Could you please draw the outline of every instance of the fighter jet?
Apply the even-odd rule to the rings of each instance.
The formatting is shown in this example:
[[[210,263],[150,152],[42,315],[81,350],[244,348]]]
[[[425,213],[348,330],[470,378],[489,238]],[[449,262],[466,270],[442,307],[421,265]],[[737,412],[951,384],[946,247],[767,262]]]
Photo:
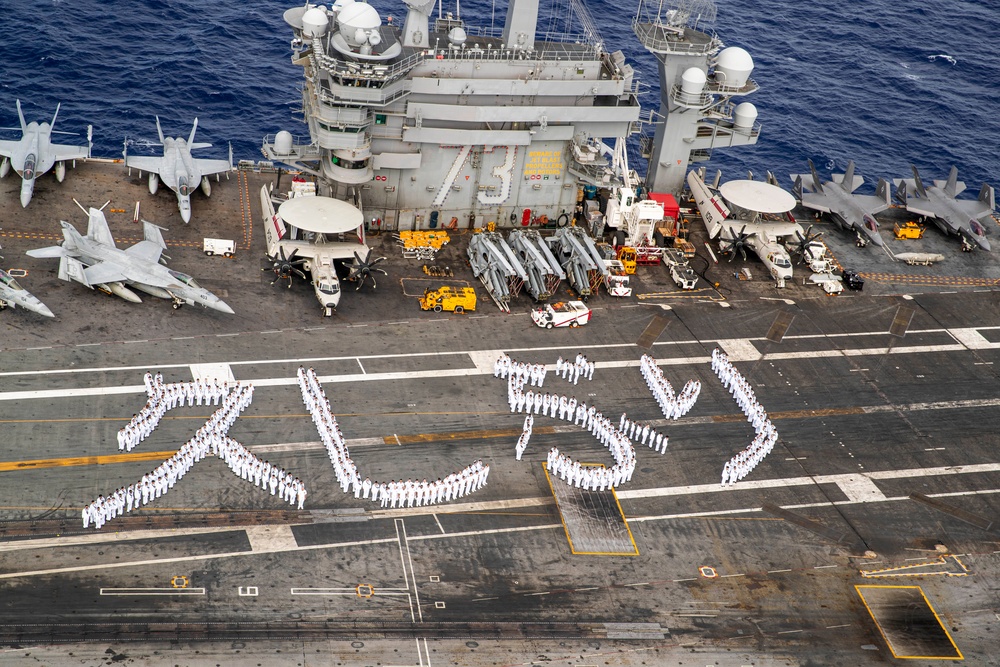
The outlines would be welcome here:
[[[855,175],[855,163],[850,160],[844,174],[832,174],[832,181],[822,182],[812,161],[808,160],[811,174],[807,175],[796,174],[790,175],[794,183],[793,194],[805,208],[829,214],[833,221],[845,231],[853,230],[856,234],[858,247],[862,247],[872,242],[881,247],[885,247],[874,215],[890,207],[890,185],[885,179],[879,179],[875,196],[852,194],[863,182],[863,178]]]
[[[207,176],[232,170],[232,147],[229,148],[229,160],[194,158],[190,151],[210,147],[211,143],[194,143],[198,120],[195,118],[189,139],[164,137],[158,116],[156,119],[157,132],[164,152],[163,157],[143,156],[128,156],[126,140],[123,156],[127,167],[144,171],[149,172],[149,192],[155,194],[161,181],[176,194],[182,219],[187,224],[191,219],[191,206],[190,197],[195,188],[200,186],[206,197],[211,195],[211,187]]]
[[[962,240],[962,251],[970,251],[978,247],[987,251],[991,249],[982,220],[993,213],[996,207],[994,188],[984,182],[976,201],[958,200],[957,196],[966,189],[965,183],[957,180],[958,167],[952,167],[947,181],[934,180],[932,187],[925,187],[915,166],[911,165],[914,179],[893,179],[897,186],[896,197],[909,212],[930,218],[943,233],[958,235]]]
[[[0,269],[0,309],[21,307],[47,317],[55,317],[48,307],[21,286],[7,271]]]
[[[9,174],[12,164],[15,171],[22,179],[20,198],[21,205],[26,208],[31,199],[36,178],[55,166],[55,174],[57,181],[61,182],[65,179],[66,161],[86,158],[90,156],[89,140],[93,131],[88,125],[88,147],[51,143],[51,134],[73,134],[53,131],[60,106],[58,104],[51,123],[26,122],[18,99],[16,105],[21,128],[2,128],[10,130],[20,129],[22,135],[19,140],[0,140],[0,155],[4,158],[0,166],[0,179]]]
[[[197,304],[232,315],[234,311],[215,295],[203,288],[189,275],[168,268],[161,264],[162,251],[166,249],[161,233],[162,228],[143,220],[144,239],[124,250],[118,249],[112,236],[103,211],[104,206],[87,210],[80,206],[88,216],[87,236],[83,236],[68,222],[60,221],[64,238],[62,245],[31,250],[26,253],[35,258],[60,258],[58,278],[78,282],[133,302],[142,302],[132,288],[159,298],[170,299],[175,310],[185,303],[191,305]]]

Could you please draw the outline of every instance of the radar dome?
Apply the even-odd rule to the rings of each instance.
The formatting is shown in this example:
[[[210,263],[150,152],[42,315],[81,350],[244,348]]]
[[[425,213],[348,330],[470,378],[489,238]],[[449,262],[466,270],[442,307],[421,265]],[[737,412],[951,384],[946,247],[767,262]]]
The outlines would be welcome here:
[[[467,39],[467,32],[461,27],[456,26],[449,31],[448,36],[450,44],[459,46],[465,43]]]
[[[681,88],[684,93],[695,95],[699,95],[703,90],[707,77],[704,71],[697,67],[691,67],[684,71],[682,75],[682,79]]]
[[[283,130],[276,133],[273,145],[273,149],[276,155],[288,155],[292,153],[292,147],[293,139],[290,132]]]
[[[756,106],[749,102],[743,102],[734,108],[734,126],[738,129],[748,130],[752,128],[758,114]]]
[[[309,9],[302,15],[302,25],[303,35],[308,38],[322,37],[325,33],[328,27],[329,21],[325,7],[321,5]]]
[[[381,20],[377,11],[369,4],[362,2],[356,2],[343,7],[339,13],[338,18],[341,33],[347,43],[354,47],[360,46],[365,40],[358,39],[359,35],[367,35],[368,31],[379,28],[381,24]]]
[[[717,83],[728,88],[742,88],[746,83],[754,67],[753,59],[747,51],[739,47],[729,47],[720,52],[716,60],[715,73]]]

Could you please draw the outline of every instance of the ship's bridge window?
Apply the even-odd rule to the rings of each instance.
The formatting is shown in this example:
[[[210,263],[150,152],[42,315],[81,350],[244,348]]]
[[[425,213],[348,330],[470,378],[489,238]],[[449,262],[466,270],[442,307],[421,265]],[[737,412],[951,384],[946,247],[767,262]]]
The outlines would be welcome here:
[[[375,114],[375,125],[382,125],[386,124],[387,116],[384,114]]]

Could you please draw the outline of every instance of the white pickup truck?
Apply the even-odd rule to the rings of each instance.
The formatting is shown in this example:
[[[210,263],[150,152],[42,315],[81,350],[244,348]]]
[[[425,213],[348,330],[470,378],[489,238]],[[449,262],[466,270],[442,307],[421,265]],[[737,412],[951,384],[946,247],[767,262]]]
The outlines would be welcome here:
[[[580,301],[558,302],[551,305],[547,304],[531,312],[532,319],[537,326],[546,328],[561,327],[576,327],[588,324],[592,312],[584,302]]]

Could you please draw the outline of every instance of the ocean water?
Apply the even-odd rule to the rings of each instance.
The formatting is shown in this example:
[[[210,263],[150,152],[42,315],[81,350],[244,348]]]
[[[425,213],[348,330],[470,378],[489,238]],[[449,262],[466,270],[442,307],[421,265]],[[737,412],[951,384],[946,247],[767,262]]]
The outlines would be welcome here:
[[[808,157],[821,169],[841,168],[853,157],[871,189],[875,177],[907,176],[912,161],[926,178],[943,178],[954,163],[973,191],[984,180],[1000,186],[1000,106],[996,101],[1000,86],[1000,42],[995,35],[1000,9],[995,3],[956,0],[946,3],[794,3],[783,0],[718,0],[718,19],[711,26],[728,46],[742,46],[753,55],[759,91],[745,99],[757,105],[763,129],[757,146],[717,151],[707,166],[722,169],[727,178],[771,170],[788,186],[787,174],[805,171]],[[149,153],[157,137],[153,115],[159,115],[167,136],[188,136],[193,118],[199,117],[198,139],[215,144],[201,155],[223,158],[231,141],[235,158],[260,159],[261,137],[281,129],[304,133],[299,115],[301,70],[290,63],[290,32],[281,15],[294,1],[115,0],[96,2],[6,0],[0,30],[0,126],[18,125],[13,100],[21,98],[28,121],[50,119],[57,102],[63,103],[56,129],[84,133],[88,123],[94,126],[94,155],[117,158],[127,137],[132,151]],[[643,105],[658,109],[656,60],[641,48],[630,28],[636,2],[586,1],[609,50],[622,49],[643,80]],[[462,2],[462,16],[469,24],[485,26],[502,23],[507,3]],[[406,7],[396,0],[371,0],[383,16],[403,17]]]

